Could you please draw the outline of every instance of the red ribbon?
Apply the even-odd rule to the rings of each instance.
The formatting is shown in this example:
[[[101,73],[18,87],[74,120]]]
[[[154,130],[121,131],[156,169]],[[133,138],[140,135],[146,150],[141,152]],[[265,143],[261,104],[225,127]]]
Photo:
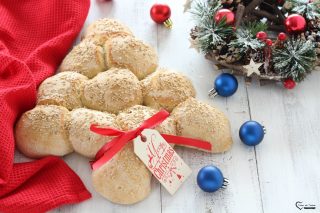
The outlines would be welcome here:
[[[109,142],[104,145],[97,153],[95,157],[95,161],[91,165],[94,171],[107,162],[117,153],[129,142],[139,136],[144,129],[150,129],[154,128],[163,122],[170,114],[166,110],[162,110],[157,113],[148,119],[143,122],[138,128],[128,131],[124,131],[120,130],[110,127],[100,127],[97,125],[93,124],[89,127],[91,131],[101,135],[112,136],[116,136]],[[204,149],[204,150],[211,151],[212,147],[210,142],[189,138],[165,134],[161,134],[165,140],[169,143],[171,143]]]

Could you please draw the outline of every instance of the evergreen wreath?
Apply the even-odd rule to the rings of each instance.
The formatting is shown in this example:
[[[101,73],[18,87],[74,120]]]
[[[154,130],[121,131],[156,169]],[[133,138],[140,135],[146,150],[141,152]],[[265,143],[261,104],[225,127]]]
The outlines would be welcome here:
[[[219,68],[229,68],[233,73],[245,76],[250,81],[252,77],[258,78],[261,83],[273,81],[288,82],[300,82],[318,65],[320,65],[318,58],[320,55],[320,0],[220,0],[187,0],[192,2],[189,11],[192,15],[196,23],[190,34],[192,45],[201,52],[209,59],[215,62]],[[257,69],[253,71],[248,69]]]

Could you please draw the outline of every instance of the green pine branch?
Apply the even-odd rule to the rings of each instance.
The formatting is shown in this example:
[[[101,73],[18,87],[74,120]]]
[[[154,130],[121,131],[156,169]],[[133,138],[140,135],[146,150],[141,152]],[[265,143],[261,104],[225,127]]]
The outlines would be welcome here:
[[[251,21],[253,22],[248,22],[242,25],[241,28],[246,28],[250,33],[252,37],[256,37],[256,34],[261,31],[267,31],[268,27],[266,23],[259,21]]]
[[[320,18],[320,0],[314,0],[311,2],[308,0],[287,0],[288,3],[291,4],[291,12],[297,13],[304,16],[309,20],[313,20],[319,18]]]
[[[220,1],[208,0],[210,1],[199,1],[194,4],[190,11],[194,18],[196,22],[196,30],[192,33],[196,38],[196,43],[201,51],[202,53],[207,53],[215,49],[218,45],[225,44],[227,38],[231,36],[234,32],[231,26],[226,24],[225,18],[220,21],[221,22],[216,23],[214,19],[214,15],[222,6]]]
[[[313,45],[311,41],[306,41],[299,39],[288,39],[284,44],[284,48],[275,48],[272,53],[274,66],[275,71],[281,75],[287,78],[291,78],[295,81],[299,82],[303,80],[307,73],[311,72],[314,67],[317,56]]]
[[[257,39],[256,38],[256,33],[260,31],[264,31],[267,29],[267,25],[265,23],[259,22],[252,22],[244,24],[237,29],[236,34],[236,39],[232,40],[229,44],[229,46],[238,49],[241,56],[245,56],[248,53],[253,50],[258,50],[264,47],[265,45],[264,43]]]

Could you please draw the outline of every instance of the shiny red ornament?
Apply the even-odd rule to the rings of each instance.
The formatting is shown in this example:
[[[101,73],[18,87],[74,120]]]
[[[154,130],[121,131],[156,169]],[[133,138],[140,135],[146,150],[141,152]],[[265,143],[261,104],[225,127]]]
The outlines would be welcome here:
[[[296,14],[291,14],[293,15],[289,15],[285,20],[285,24],[286,30],[290,33],[300,33],[305,31],[306,25],[306,21],[304,17],[300,15]]]
[[[287,35],[284,33],[282,32],[278,34],[278,40],[283,41],[285,41],[287,39]]]
[[[231,25],[233,24],[235,20],[235,16],[233,12],[231,10],[227,9],[221,9],[217,11],[214,17],[216,23],[219,23],[225,16],[226,20],[226,24]]]
[[[263,31],[261,31],[256,34],[256,38],[263,41],[263,40],[267,39],[267,33]]]
[[[293,89],[296,85],[295,81],[294,81],[291,79],[287,79],[283,81],[283,84],[286,89]]]
[[[272,46],[273,44],[272,40],[270,39],[266,39],[265,43],[269,46]]]
[[[170,19],[171,14],[171,10],[169,6],[165,4],[155,4],[151,7],[150,11],[150,15],[153,21],[159,24],[163,24],[162,23],[167,27],[171,28],[172,26],[172,22]]]

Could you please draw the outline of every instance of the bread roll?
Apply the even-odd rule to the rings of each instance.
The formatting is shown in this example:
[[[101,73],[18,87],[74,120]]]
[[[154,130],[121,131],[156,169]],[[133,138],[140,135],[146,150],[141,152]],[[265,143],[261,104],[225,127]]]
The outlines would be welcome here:
[[[83,104],[87,107],[93,109],[101,111],[106,111],[112,113],[117,113],[122,110],[131,106],[142,103],[142,93],[140,83],[139,81],[133,73],[126,69],[119,69],[115,68],[109,70],[105,72],[100,73],[94,78],[86,82],[83,93],[82,100]]]
[[[97,111],[83,108],[79,108],[71,112],[71,118],[69,132],[69,139],[75,151],[76,152],[82,155],[90,158],[94,158],[96,154],[103,145],[110,141],[112,137],[105,136],[94,133],[90,129],[91,124],[95,124],[107,127],[119,128],[115,123],[116,116],[112,114]]]
[[[195,97],[196,93],[194,88],[190,80],[185,76],[179,73],[163,68],[158,70],[154,73],[150,75],[145,79],[141,83],[143,90],[144,101],[144,105],[157,109],[163,108],[170,112],[180,103],[191,97]]]
[[[65,57],[60,66],[59,71],[63,72],[66,71],[72,71],[77,72],[91,78],[95,76],[99,73],[106,70],[106,65],[104,59],[104,51],[102,47],[95,44],[89,40],[84,40],[79,44],[73,47],[69,54]]]
[[[82,91],[84,86],[84,82],[89,78],[78,73],[72,72],[63,72],[48,78],[41,83],[38,90],[38,98],[37,102],[41,105],[58,105],[66,107],[70,110],[82,107],[81,96]]]
[[[129,35],[133,35],[129,28],[121,23],[119,21],[106,18],[104,18],[96,21],[89,25],[84,34],[84,39],[89,39],[99,45],[103,45],[106,41],[112,37],[118,36]]]
[[[151,73],[154,72],[158,65],[158,58],[156,53],[154,49],[148,45],[137,39],[133,37],[129,36],[123,37],[115,37],[109,40],[105,44],[106,58],[106,62],[108,67],[115,67],[126,68],[132,71],[138,78],[140,80],[144,78]]]
[[[130,142],[118,153],[109,161],[99,168],[92,173],[92,178],[94,189],[104,197],[112,202],[119,204],[133,204],[143,200],[150,194],[151,188],[151,174],[142,162],[138,158],[133,151],[133,143]]]
[[[194,138],[207,141],[212,144],[212,153],[219,153],[224,152],[230,149],[233,143],[231,134],[230,125],[229,121],[223,112],[214,107],[204,103],[202,103],[193,98],[191,98],[180,104],[173,110],[172,115],[177,123],[177,135],[187,137]]]
[[[60,106],[50,105],[38,105],[33,109],[24,113],[16,124],[15,133],[16,144],[19,150],[24,154],[29,157],[34,158],[38,158],[50,155],[59,156],[63,156],[72,152],[73,150],[72,146],[68,139],[68,124],[70,120],[70,115],[69,111],[65,108]]]
[[[131,141],[118,153],[108,162],[95,171],[93,173],[93,184],[95,188],[102,196],[115,203],[124,204],[132,204],[140,201],[144,199],[149,195],[151,187],[151,174],[140,159],[135,154],[133,150],[133,143]],[[143,123],[142,122],[156,113],[156,110],[143,106],[136,105],[120,113],[117,117],[117,123],[125,131],[136,128]],[[172,118],[168,118],[159,127],[155,128],[162,133],[171,134],[175,135],[176,131],[175,127],[175,123]]]
[[[158,111],[149,107],[138,105],[131,107],[119,113],[116,119],[117,124],[124,130],[127,131],[139,127],[144,121],[152,116],[158,112]],[[174,120],[170,117],[169,117],[154,129],[158,130],[161,133],[165,134],[176,135],[176,124]]]

